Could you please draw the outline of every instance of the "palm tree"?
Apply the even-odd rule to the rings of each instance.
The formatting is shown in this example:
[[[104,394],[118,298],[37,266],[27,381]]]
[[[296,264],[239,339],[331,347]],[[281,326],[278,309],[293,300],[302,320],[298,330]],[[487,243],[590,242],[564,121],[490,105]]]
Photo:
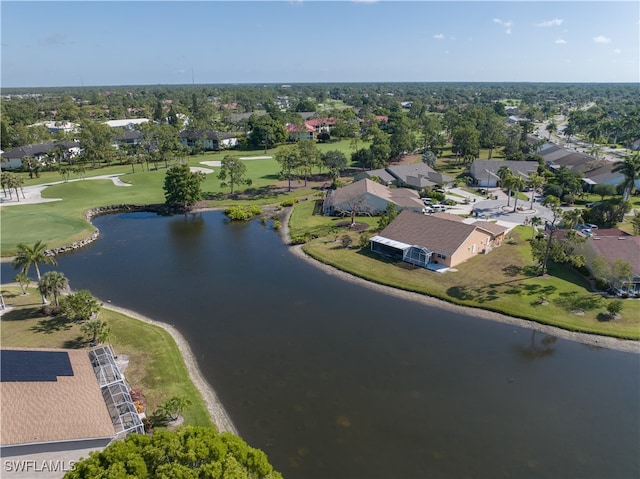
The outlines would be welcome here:
[[[527,185],[531,188],[531,197],[530,201],[531,205],[531,209],[533,209],[534,198],[536,193],[541,186],[545,183],[545,178],[537,173],[532,173],[529,177],[527,181]]]
[[[32,265],[34,266],[36,273],[38,282],[40,282],[41,278],[39,267],[39,263],[51,265],[55,265],[57,264],[53,256],[46,255],[47,246],[39,240],[31,246],[24,243],[17,244],[18,252],[17,257],[13,260],[12,265],[15,268],[21,268],[21,272],[27,275]]]
[[[636,179],[640,178],[640,152],[636,152],[632,157],[628,157],[623,161],[616,164],[610,171],[622,173],[625,177],[624,184],[624,192],[623,197],[624,201],[628,201]]]
[[[545,129],[549,134],[548,138],[550,141],[552,133],[556,131],[558,127],[558,126],[555,121],[551,120],[546,126]]]
[[[26,274],[22,273],[18,273],[14,278],[14,281],[19,283],[21,287],[22,292],[23,296],[27,294],[27,288],[31,280]]]
[[[511,189],[515,192],[514,198],[515,196],[514,208],[513,212],[516,212],[519,193],[525,186],[525,180],[519,175],[517,176],[512,176],[509,181]]]
[[[510,200],[511,192],[510,179],[513,175],[508,167],[505,165],[498,170],[497,174],[500,179],[501,186],[508,189],[508,199],[507,206],[510,206]]]
[[[532,233],[532,238],[534,237],[537,231],[537,227],[541,225],[542,225],[542,218],[541,218],[537,216],[533,216],[530,220],[530,224],[532,227],[533,232]]]
[[[59,299],[60,294],[68,288],[69,284],[68,280],[63,273],[55,271],[51,271],[44,274],[39,282],[39,288],[43,298],[53,296],[56,307],[59,308],[60,304]]]
[[[98,319],[94,319],[87,322],[81,327],[81,331],[92,336],[90,342],[93,344],[101,344],[107,342],[111,336],[111,330],[109,326],[106,322]]]

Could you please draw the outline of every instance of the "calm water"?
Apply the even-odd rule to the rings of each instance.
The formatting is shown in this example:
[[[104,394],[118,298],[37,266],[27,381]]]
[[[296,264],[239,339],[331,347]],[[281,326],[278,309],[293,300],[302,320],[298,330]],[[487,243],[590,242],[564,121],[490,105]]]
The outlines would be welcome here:
[[[432,478],[436,477],[525,478],[637,478],[640,474],[640,361],[637,355],[589,347],[526,330],[389,297],[328,275],[290,254],[275,232],[256,221],[246,224],[228,224],[220,213],[213,212],[189,216],[161,217],[142,213],[107,216],[95,220],[103,237],[86,249],[59,258],[58,270],[67,274],[74,289],[89,289],[100,298],[177,326],[190,343],[205,376],[214,387],[245,441],[266,451],[273,465],[288,478]],[[3,278],[13,277],[14,271],[3,263]]]

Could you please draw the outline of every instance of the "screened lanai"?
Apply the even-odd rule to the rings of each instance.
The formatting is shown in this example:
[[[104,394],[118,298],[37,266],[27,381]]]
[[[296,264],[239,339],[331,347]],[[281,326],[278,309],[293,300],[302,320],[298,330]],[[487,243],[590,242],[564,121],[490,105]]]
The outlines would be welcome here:
[[[431,261],[431,259],[433,252],[424,247],[416,246],[415,245],[405,250],[403,260],[411,264],[421,267],[426,268]]]
[[[132,432],[144,434],[144,426],[131,397],[128,386],[116,363],[113,353],[109,345],[89,349],[89,357],[95,374],[101,389],[101,392],[113,424],[117,437],[123,437]]]

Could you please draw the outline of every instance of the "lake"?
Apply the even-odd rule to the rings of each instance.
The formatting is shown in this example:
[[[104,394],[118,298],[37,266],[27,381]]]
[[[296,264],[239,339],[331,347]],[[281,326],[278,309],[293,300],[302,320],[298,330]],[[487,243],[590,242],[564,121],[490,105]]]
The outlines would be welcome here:
[[[459,477],[524,478],[628,478],[640,476],[640,363],[638,355],[599,348],[386,295],[328,274],[291,254],[274,230],[258,221],[230,224],[219,211],[164,217],[146,213],[117,214],[94,219],[101,232],[100,239],[84,249],[58,257],[57,270],[68,276],[73,289],[88,289],[100,299],[176,326],[189,342],[205,377],[213,386],[244,440],[266,452],[272,464],[288,478],[455,478]],[[1,265],[4,281],[15,274],[8,264]]]

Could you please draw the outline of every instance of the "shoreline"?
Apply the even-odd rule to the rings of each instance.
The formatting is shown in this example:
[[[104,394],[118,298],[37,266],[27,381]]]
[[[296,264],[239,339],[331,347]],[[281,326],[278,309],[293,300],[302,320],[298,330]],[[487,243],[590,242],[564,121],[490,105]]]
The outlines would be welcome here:
[[[402,299],[440,308],[456,313],[468,315],[484,320],[492,321],[541,332],[563,339],[581,343],[589,346],[610,349],[625,352],[640,354],[640,342],[599,335],[571,331],[537,322],[514,317],[492,311],[454,304],[441,299],[380,284],[358,277],[347,272],[321,262],[303,252],[302,245],[289,246],[289,251],[294,255],[326,273],[381,293]],[[284,242],[289,245],[290,240],[288,222],[293,208],[289,208],[282,221],[281,235]]]
[[[201,394],[211,418],[219,432],[230,432],[238,436],[238,431],[217,395],[214,389],[205,379],[200,370],[196,359],[187,341],[175,327],[169,324],[151,319],[134,311],[124,308],[116,306],[110,303],[103,303],[104,308],[117,312],[132,318],[161,328],[167,332],[174,340],[182,356],[191,381]]]

